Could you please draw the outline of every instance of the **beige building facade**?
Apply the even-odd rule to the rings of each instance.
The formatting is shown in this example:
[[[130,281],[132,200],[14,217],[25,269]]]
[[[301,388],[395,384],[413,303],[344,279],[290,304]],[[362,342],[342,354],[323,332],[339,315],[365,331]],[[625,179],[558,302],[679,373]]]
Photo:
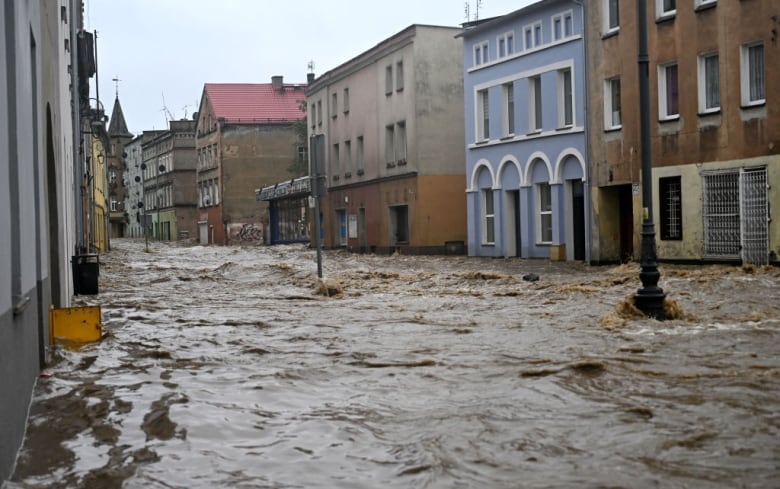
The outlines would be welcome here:
[[[463,249],[466,238],[464,127],[461,39],[456,37],[460,28],[412,25],[367,51],[313,80],[306,92],[309,135],[323,135],[327,195],[321,201],[322,233],[324,247],[342,247],[363,252],[438,253]]]

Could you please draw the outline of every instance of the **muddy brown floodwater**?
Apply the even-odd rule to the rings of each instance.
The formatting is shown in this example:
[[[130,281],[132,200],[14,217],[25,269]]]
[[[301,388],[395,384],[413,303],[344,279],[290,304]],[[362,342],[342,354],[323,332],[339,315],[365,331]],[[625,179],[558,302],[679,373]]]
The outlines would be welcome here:
[[[633,315],[624,300],[638,288],[638,266],[595,267],[538,260],[356,255],[343,252],[324,252],[325,285],[317,286],[315,252],[302,246],[243,248],[155,245],[145,254],[142,241],[113,240],[113,251],[100,259],[100,295],[79,301],[102,305],[105,339],[78,349],[56,348],[56,361],[39,380],[31,408],[27,436],[9,488],[777,488],[780,484],[780,270],[773,268],[661,265],[661,285],[673,301],[667,305],[678,319],[660,322]],[[539,281],[522,280],[529,273],[539,274]]]

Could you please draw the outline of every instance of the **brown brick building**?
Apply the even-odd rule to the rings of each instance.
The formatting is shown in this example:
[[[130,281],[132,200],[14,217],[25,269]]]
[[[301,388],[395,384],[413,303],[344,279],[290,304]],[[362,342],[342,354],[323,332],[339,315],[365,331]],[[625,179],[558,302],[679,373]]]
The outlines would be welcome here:
[[[774,0],[647,0],[653,183],[653,209],[659,260],[723,260],[762,263],[777,261],[780,250],[780,222],[770,220],[769,209],[780,208],[780,79],[778,36],[780,29],[780,3]],[[620,0],[597,0],[588,3],[589,120],[594,212],[592,257],[595,262],[638,257],[641,220],[641,159],[638,81],[637,2]]]
[[[288,169],[297,157],[298,151],[305,141],[301,142],[292,125],[305,116],[300,106],[305,99],[305,84],[285,84],[280,75],[267,84],[205,84],[198,114],[196,146],[197,155],[198,225],[200,244],[258,244],[263,242],[267,221],[267,203],[255,201],[255,189],[291,178]]]

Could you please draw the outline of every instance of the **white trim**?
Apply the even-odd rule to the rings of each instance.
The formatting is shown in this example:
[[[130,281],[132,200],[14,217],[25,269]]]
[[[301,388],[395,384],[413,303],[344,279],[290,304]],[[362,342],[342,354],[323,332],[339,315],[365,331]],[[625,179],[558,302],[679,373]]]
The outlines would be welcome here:
[[[676,16],[676,6],[677,0],[675,0],[675,8],[670,10],[664,10],[664,0],[656,0],[656,20],[662,20],[667,19]]]
[[[604,80],[604,93],[603,97],[604,101],[604,130],[616,130],[622,128],[622,99],[620,106],[621,107],[619,115],[620,123],[616,124],[613,124],[613,117],[614,113],[613,106],[613,82],[617,80],[620,85],[621,81],[621,76],[616,76]],[[620,94],[622,97],[622,89]]]
[[[504,190],[502,183],[503,173],[506,167],[513,163],[515,165],[520,180],[518,184],[518,188],[523,187],[524,179],[524,172],[522,171],[522,167],[520,163],[515,156],[510,154],[504,156],[498,166],[498,170],[496,176],[496,187]]]
[[[514,82],[509,82],[501,85],[502,91],[502,137],[513,137],[515,133],[517,120],[516,119],[516,99],[514,86]],[[512,112],[510,115],[509,104],[508,89],[510,86],[512,90]],[[510,132],[510,122],[513,122],[514,126]]]
[[[489,56],[489,42],[486,40],[473,44],[472,55],[473,56],[472,63],[472,67],[481,67],[489,63],[490,63]],[[479,53],[479,63],[478,60],[478,51]]]
[[[479,190],[477,178],[480,170],[483,167],[487,169],[490,175],[491,183],[491,188],[496,188],[495,177],[491,163],[486,159],[483,158],[477,161],[472,171],[470,182],[470,186],[467,192],[475,192]]]
[[[602,34],[606,35],[618,32],[620,30],[619,1],[617,2],[618,6],[618,14],[617,25],[614,27],[610,27],[610,4],[611,0],[602,0]]]
[[[473,88],[476,91],[484,88],[488,88],[519,80],[569,67],[570,69],[574,64],[573,58],[560,61],[513,74],[474,85]]]
[[[511,137],[503,138],[499,140],[492,140],[485,142],[480,142],[479,144],[471,143],[467,145],[467,149],[475,149],[499,145],[525,141],[542,138],[552,137],[567,134],[581,133],[584,132],[584,127],[580,126],[575,126],[567,129],[549,130],[531,134],[522,134]]]
[[[707,107],[707,87],[706,66],[706,60],[713,57],[718,58],[718,86],[720,86],[720,76],[719,53],[717,51],[706,53],[697,56],[698,98],[698,109],[700,114],[711,113],[720,111],[721,107],[720,102],[720,95],[717,107]]]
[[[523,50],[526,51],[540,47],[545,45],[544,40],[542,28],[542,22],[543,21],[540,20],[527,24],[523,26]],[[530,32],[531,36],[531,46],[528,45],[527,40],[527,33]],[[536,37],[537,27],[539,32],[539,43],[536,42]]]
[[[552,41],[557,41],[565,39],[574,35],[575,28],[574,27],[574,20],[573,9],[568,10],[557,13],[551,17],[551,37]],[[560,33],[560,37],[555,37],[555,23],[556,19],[560,21],[561,32]],[[571,34],[567,36],[565,30],[566,32],[566,20],[568,16],[571,22]]]
[[[556,73],[558,85],[557,90],[558,120],[558,128],[560,129],[572,127],[575,125],[576,115],[576,105],[575,82],[573,65],[571,67],[559,69]],[[566,116],[565,109],[565,99],[566,95],[564,89],[564,73],[568,70],[569,74],[569,78],[571,101],[571,123],[567,124],[565,120]]]
[[[665,64],[659,64],[657,68],[658,80],[658,116],[659,120],[663,121],[679,119],[680,100],[679,93],[679,66],[676,60]],[[678,101],[678,112],[675,114],[671,114],[667,113],[667,104],[668,98],[666,78],[666,70],[672,66],[677,66]]]
[[[764,84],[764,99],[750,100],[750,85],[749,60],[748,53],[750,48],[757,46],[764,46],[763,40],[757,42],[747,43],[740,46],[740,82],[741,104],[744,107],[766,104],[766,70],[762,73],[762,77]],[[766,66],[766,50],[763,48],[763,59],[764,69]]]
[[[582,39],[582,35],[578,34],[577,35],[558,41],[545,44],[532,50],[528,50],[518,51],[514,54],[510,56],[485,63],[478,66],[473,66],[465,71],[468,73],[506,62],[515,59],[533,54],[537,52],[564,44]]]
[[[513,30],[511,30],[503,33],[498,36],[496,42],[496,52],[497,50],[496,58],[497,60],[504,59],[515,54],[517,52],[515,34]],[[504,55],[501,54],[501,41],[504,41]]]
[[[532,167],[532,163],[535,159],[539,159],[544,162],[547,168],[548,174],[548,179],[552,179],[554,174],[552,168],[550,161],[546,154],[540,151],[536,151],[530,155],[526,162],[525,169],[525,175],[523,179],[524,181],[523,187],[531,187],[533,184],[531,177],[532,177],[531,169]]]
[[[560,184],[564,183],[563,178],[563,171],[562,164],[567,157],[571,156],[578,160],[582,170],[582,175],[581,182],[587,182],[587,174],[586,170],[585,159],[581,153],[574,147],[565,148],[560,154],[559,154],[555,164],[555,172],[550,182],[552,184]]]

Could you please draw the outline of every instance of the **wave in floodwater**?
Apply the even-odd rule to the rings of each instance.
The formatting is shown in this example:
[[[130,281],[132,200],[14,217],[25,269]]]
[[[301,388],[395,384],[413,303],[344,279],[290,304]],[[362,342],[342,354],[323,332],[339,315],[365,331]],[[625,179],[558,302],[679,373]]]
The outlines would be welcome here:
[[[630,300],[638,285],[638,266],[598,267],[542,260],[360,255],[336,251],[324,252],[325,280],[317,281],[314,251],[298,245],[249,248],[205,247],[154,243],[148,254],[137,240],[113,240],[113,251],[101,258],[100,295],[76,300],[101,306],[105,333],[103,341],[78,348],[56,347],[54,360],[36,386],[25,441],[9,488],[470,488],[649,487],[693,488],[776,487],[780,476],[780,306],[776,300],[780,274],[775,268],[660,266],[671,320],[659,323],[636,314]]]

